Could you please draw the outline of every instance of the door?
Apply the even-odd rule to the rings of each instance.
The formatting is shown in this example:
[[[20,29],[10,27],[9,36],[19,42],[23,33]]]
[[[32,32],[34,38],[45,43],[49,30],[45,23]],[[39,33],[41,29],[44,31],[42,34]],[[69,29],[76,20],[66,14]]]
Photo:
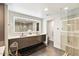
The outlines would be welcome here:
[[[47,23],[47,29],[48,39],[51,41],[53,41],[53,33],[54,25],[54,21],[53,20],[49,20]]]
[[[59,20],[55,20],[54,25],[54,47],[61,49],[61,33],[62,25],[62,21],[58,19]]]

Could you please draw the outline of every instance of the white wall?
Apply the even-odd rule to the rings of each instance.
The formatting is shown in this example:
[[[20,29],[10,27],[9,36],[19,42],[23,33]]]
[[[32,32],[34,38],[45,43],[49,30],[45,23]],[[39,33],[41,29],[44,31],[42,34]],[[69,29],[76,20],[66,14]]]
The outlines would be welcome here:
[[[27,8],[23,8],[25,7],[17,4],[8,4],[8,9],[11,11],[18,12],[24,14],[33,16],[42,18],[42,13],[37,11],[31,10],[33,9],[29,10]],[[29,9],[29,6],[28,7]]]
[[[9,17],[8,12],[8,7],[9,6],[5,5],[5,56],[8,56],[8,22],[9,18],[7,17]]]
[[[21,33],[16,33],[15,30],[14,21],[14,17],[19,17],[26,18],[30,19],[31,18],[39,22],[40,22],[40,30],[39,28],[40,31],[39,32],[41,33],[41,20],[43,19],[35,17],[34,17],[27,15],[26,15],[19,13],[11,11],[9,11],[9,15],[8,28],[8,33],[10,36],[17,35],[21,35]],[[36,30],[35,27],[34,29]]]
[[[49,40],[53,41],[53,35],[54,25],[54,21],[53,20],[49,20],[47,23],[47,32],[49,39]]]
[[[62,49],[61,46],[61,37],[62,25],[62,19],[61,21],[60,17],[55,17],[55,19],[54,17],[52,21],[48,20],[49,22],[47,24],[48,28],[47,26],[47,32],[49,37],[49,41],[50,40],[54,42],[54,47],[59,48],[57,49]],[[52,17],[53,17],[53,16],[52,15]]]
[[[43,19],[42,22],[42,33],[47,34],[47,19]]]
[[[55,19],[54,28],[54,38],[53,36],[54,42],[54,47],[61,49],[61,35],[62,25],[62,21],[58,18]]]
[[[44,18],[42,21],[41,28],[42,26],[41,31],[42,29],[42,34],[46,34],[47,35],[47,18]],[[45,45],[46,44],[47,46],[47,40],[48,42],[47,37],[46,35],[46,37]]]

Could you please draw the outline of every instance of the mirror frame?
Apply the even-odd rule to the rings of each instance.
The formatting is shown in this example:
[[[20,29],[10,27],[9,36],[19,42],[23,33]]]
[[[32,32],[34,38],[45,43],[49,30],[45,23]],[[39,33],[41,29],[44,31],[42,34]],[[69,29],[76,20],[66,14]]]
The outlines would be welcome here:
[[[20,19],[24,19],[34,21],[37,23],[41,23],[40,22],[39,20],[35,20],[33,19],[27,18],[16,16],[14,16],[13,19],[13,26],[14,24],[13,29],[14,33],[25,33],[25,31],[21,32],[16,32],[15,29],[15,22],[17,18]],[[40,27],[39,30],[40,32],[41,26],[40,28],[41,24],[39,27]],[[34,28],[36,29],[36,27]],[[33,27],[34,27],[34,26],[33,25]],[[35,30],[35,31],[36,31],[37,30]]]

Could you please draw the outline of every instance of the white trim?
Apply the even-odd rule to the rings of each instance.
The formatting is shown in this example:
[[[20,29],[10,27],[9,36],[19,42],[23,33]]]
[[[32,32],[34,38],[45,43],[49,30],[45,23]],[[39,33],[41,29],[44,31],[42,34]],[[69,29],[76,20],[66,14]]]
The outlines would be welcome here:
[[[5,23],[4,21],[5,25],[5,56],[8,56],[8,26],[9,14],[7,5],[5,5]]]
[[[18,19],[16,18],[20,19],[24,19],[30,21],[28,20],[33,21],[35,21],[33,22],[39,23],[39,31],[41,34],[41,22],[42,21],[38,20],[27,18],[16,16],[14,16],[13,19],[13,26],[14,24],[13,29],[13,33],[25,33],[27,31],[19,32],[15,32],[15,19]],[[35,26],[35,28],[36,28],[36,27]],[[35,31],[36,33],[36,30]]]

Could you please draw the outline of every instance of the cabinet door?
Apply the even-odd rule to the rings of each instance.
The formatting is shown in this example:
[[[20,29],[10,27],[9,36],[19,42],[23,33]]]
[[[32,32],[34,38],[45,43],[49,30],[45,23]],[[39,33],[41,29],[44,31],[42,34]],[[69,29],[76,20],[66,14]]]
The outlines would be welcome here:
[[[40,38],[41,43],[42,42],[46,41],[46,35],[41,35]]]
[[[10,46],[15,42],[17,42],[19,45],[18,40],[20,39],[11,39],[9,40],[8,41],[8,49],[11,49],[11,51],[16,51],[16,46],[15,48]]]
[[[37,44],[41,42],[40,36],[33,36],[35,37],[30,37],[30,38],[32,42],[31,43],[32,45]]]
[[[62,24],[62,20],[61,22],[58,18],[58,20],[55,20],[54,29],[54,38],[53,36],[54,40],[54,47],[61,49],[61,36]]]

